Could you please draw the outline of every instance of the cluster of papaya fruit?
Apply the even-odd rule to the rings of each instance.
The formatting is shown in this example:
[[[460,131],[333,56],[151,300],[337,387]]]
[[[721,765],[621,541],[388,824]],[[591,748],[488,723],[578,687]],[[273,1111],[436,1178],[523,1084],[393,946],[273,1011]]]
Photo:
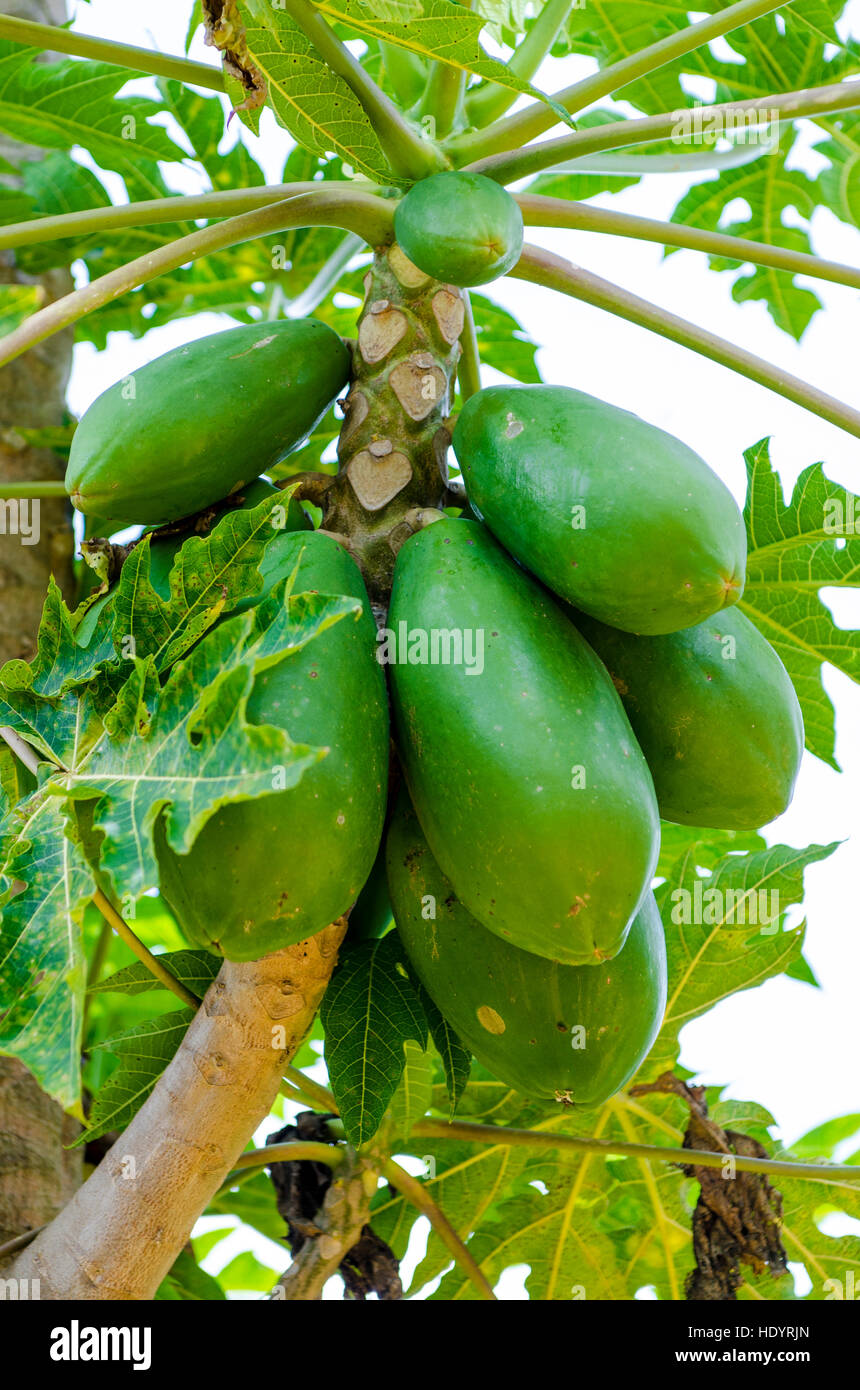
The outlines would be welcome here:
[[[397,556],[383,655],[362,576],[350,555],[294,506],[261,566],[264,593],[298,566],[294,591],[350,595],[363,605],[359,622],[338,622],[304,648],[256,677],[248,719],[285,728],[293,739],[329,749],[293,789],[220,808],[183,856],[156,829],[162,892],[189,940],[237,960],[250,960],[309,936],[352,907],[356,930],[379,933],[393,918],[414,972],[459,1036],[496,1076],[528,1094],[592,1106],[618,1091],[645,1057],[661,1024],[667,988],[665,940],[652,889],[662,819],[699,826],[757,828],[781,813],[790,800],[803,745],[802,719],[792,684],[775,651],[735,605],[743,592],[746,552],[744,520],[725,485],[689,447],[637,417],[570,388],[497,385],[467,400],[452,436],[472,515],[435,520],[404,543]],[[78,507],[118,525],[170,523],[225,496],[254,507],[274,490],[260,475],[303,437],[348,381],[348,350],[326,325],[308,320],[236,328],[167,354],[137,373],[133,394],[120,383],[92,405],[75,433],[67,484]],[[459,285],[496,277],[519,253],[521,225],[502,199],[469,251],[434,221],[419,184],[398,208],[397,237],[421,266]],[[166,597],[180,538],[150,538],[152,583]],[[397,752],[404,776],[380,851],[388,800],[389,692]],[[384,911],[364,912],[369,885],[377,896],[385,866]]]

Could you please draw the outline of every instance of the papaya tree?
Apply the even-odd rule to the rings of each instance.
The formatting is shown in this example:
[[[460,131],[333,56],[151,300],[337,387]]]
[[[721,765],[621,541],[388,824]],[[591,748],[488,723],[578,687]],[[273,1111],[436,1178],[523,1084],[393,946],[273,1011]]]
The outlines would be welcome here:
[[[81,1127],[85,1179],[55,1218],[0,1245],[4,1295],[60,1300],[222,1300],[229,1291],[311,1301],[338,1275],[346,1298],[504,1299],[507,1272],[525,1265],[530,1299],[743,1301],[851,1298],[860,1266],[858,1237],[830,1234],[821,1216],[860,1219],[857,1158],[836,1162],[858,1119],[842,1115],[783,1149],[765,1107],[701,1085],[679,1064],[681,1028],[729,996],[784,974],[814,986],[798,919],[806,872],[837,847],[780,845],[762,831],[790,805],[803,750],[835,768],[835,717],[820,676],[825,660],[856,681],[856,634],[837,628],[818,590],[858,585],[853,499],[812,461],[786,501],[765,440],[750,440],[744,511],[705,460],[651,419],[541,378],[528,330],[492,294],[505,274],[638,325],[860,437],[860,411],[750,351],[528,241],[528,228],[583,230],[705,253],[716,272],[749,268],[732,288],[797,340],[821,307],[810,281],[858,289],[860,269],[816,256],[806,224],[818,206],[856,227],[858,60],[833,0],[715,2],[698,19],[630,3],[459,4],[451,0],[205,0],[189,6],[187,54],[170,55],[0,15],[0,129],[42,153],[6,161],[0,245],[21,272],[2,292],[4,373],[73,334],[111,359],[111,334],[147,332],[208,311],[232,320],[116,377],[77,422],[9,421],[24,441],[68,460],[65,479],[17,476],[0,486],[8,528],[26,504],[72,499],[80,541],[76,599],[49,580],[34,654],[0,668],[0,1044]],[[709,172],[662,222],[592,202],[663,168]],[[207,1274],[237,1223],[290,1247],[277,1268],[248,1253]],[[537,80],[545,60],[588,56],[592,71],[551,94]],[[282,141],[281,182],[268,182],[252,151],[263,117]],[[815,180],[797,171],[793,158],[811,130],[825,167]],[[46,298],[34,277],[75,266],[78,287]],[[399,1267],[420,1221],[427,1246],[406,1290]],[[690,97],[688,76],[711,80],[711,104]],[[725,211],[741,197],[752,215],[725,230]],[[186,56],[202,27],[211,61]],[[202,191],[180,188],[190,164]]]

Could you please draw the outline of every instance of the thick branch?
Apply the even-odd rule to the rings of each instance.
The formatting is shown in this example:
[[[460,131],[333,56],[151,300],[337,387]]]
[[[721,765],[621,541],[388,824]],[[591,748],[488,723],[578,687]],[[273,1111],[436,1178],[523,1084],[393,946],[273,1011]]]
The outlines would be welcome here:
[[[320,186],[316,192],[291,198],[256,211],[243,214],[194,232],[123,265],[31,315],[16,330],[0,339],[0,366],[7,364],[38,343],[99,308],[109,304],[136,287],[215,252],[237,244],[294,227],[319,225],[340,227],[359,234],[372,245],[383,244],[391,232],[392,204],[376,196]]]
[[[692,350],[766,387],[855,436],[860,438],[860,412],[806,382],[720,337],[548,252],[532,246],[525,246],[519,264],[510,272],[513,276],[560,292],[610,312]]]
[[[401,1195],[426,1217],[441,1240],[449,1250],[466,1274],[483,1300],[496,1302],[496,1297],[491,1286],[468,1248],[460,1238],[442,1210],[427,1192],[423,1184],[390,1158],[382,1168],[382,1174]]]
[[[746,238],[610,210],[564,199],[524,193],[515,197],[521,208],[526,225],[565,228],[618,235],[682,248],[698,250],[714,255],[774,268],[842,284],[854,288],[860,288],[860,268]]]
[[[67,29],[37,23],[6,15],[0,15],[0,37],[30,46],[36,49],[90,58],[129,68],[129,81],[138,73],[146,73],[175,79],[188,84],[221,92],[226,88],[222,74],[219,69],[185,58],[159,54],[150,50],[71,32]]]
[[[550,140],[477,159],[465,166],[507,184],[549,168],[563,161],[592,153],[623,148],[673,137],[680,142],[689,140],[696,131],[730,130],[743,121],[745,129],[808,117],[815,118],[860,107],[860,81],[847,81],[814,88],[753,99],[689,108],[587,128]]]
[[[739,2],[652,44],[554,94],[554,101],[572,115],[601,98],[722,36],[771,12],[785,7],[787,0],[739,0]],[[451,141],[449,147],[458,162],[497,151],[516,149],[548,130],[557,123],[557,118],[547,105],[538,101],[503,122],[498,122],[489,133],[482,132]]]
[[[448,1122],[441,1120],[425,1119],[414,1123],[412,1134],[417,1137],[463,1141],[505,1147],[529,1147],[541,1149],[564,1149],[611,1155],[625,1155],[687,1165],[693,1153],[697,1167],[723,1167],[730,1156],[737,1171],[769,1173],[792,1177],[813,1178],[827,1183],[860,1182],[860,1169],[856,1165],[814,1164],[670,1147],[588,1137],[571,1136],[535,1130],[527,1130],[461,1121]]]
[[[192,195],[180,195],[88,209],[7,224],[0,229],[0,250],[72,237],[157,224],[226,217],[264,207],[319,189],[319,183],[306,181],[288,184],[277,184]],[[327,181],[326,187],[352,188],[350,184]]]
[[[333,968],[347,922],[343,919],[308,940],[249,964],[225,963],[211,986],[180,1047],[145,1104],[93,1174],[59,1216],[18,1259],[8,1273],[14,1278],[40,1278],[43,1300],[150,1300],[184,1245],[193,1224],[235,1165],[251,1135],[268,1113],[278,1091],[284,1068],[309,1030]]]

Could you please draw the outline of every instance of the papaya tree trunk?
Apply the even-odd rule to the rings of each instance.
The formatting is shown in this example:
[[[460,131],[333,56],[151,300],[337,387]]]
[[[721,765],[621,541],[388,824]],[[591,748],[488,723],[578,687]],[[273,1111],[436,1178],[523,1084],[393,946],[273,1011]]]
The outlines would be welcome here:
[[[324,527],[349,538],[350,549],[362,569],[372,599],[378,604],[387,602],[397,550],[421,523],[413,516],[416,510],[442,507],[448,482],[447,455],[451,436],[447,425],[466,309],[463,293],[456,287],[439,283],[413,265],[396,244],[378,253],[365,279],[366,296],[353,349],[353,373],[339,443],[340,473],[328,492]]]
[[[26,1068],[12,1058],[0,1057],[0,1243],[49,1222],[69,1199],[81,1180],[82,1160],[80,1151],[65,1152],[79,1128],[41,1089]],[[0,661],[32,657],[44,597],[51,572],[69,597],[73,588],[71,510],[65,502],[40,502],[19,513],[15,504],[0,503]],[[65,392],[71,366],[72,334],[63,332],[6,367],[0,375],[0,481],[62,477],[63,464],[51,451],[29,447],[15,429],[60,425],[64,415]],[[0,253],[0,284],[35,284],[49,301],[67,292],[72,283],[66,271],[51,271],[40,277],[28,277],[16,266],[12,252]],[[57,25],[66,19],[65,4],[56,0],[19,0],[3,7],[10,15]],[[41,152],[0,139],[0,156],[38,160]]]
[[[7,1277],[40,1281],[40,1298],[57,1300],[150,1300],[188,1239],[193,1224],[232,1169],[239,1154],[272,1107],[285,1068],[309,1030],[333,968],[347,922],[342,919],[311,938],[250,964],[225,963],[208,991],[177,1052],[132,1123],[58,1217],[26,1248],[7,1272]]]

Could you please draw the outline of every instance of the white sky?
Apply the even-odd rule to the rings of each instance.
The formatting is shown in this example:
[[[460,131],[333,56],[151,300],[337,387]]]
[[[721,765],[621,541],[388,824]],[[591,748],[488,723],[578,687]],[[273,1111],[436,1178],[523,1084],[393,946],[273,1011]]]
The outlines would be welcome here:
[[[726,1001],[684,1030],[682,1062],[707,1083],[729,1082],[729,1095],[761,1102],[774,1113],[785,1141],[835,1115],[860,1110],[855,1019],[860,971],[860,924],[852,870],[860,812],[860,689],[829,668],[824,681],[837,707],[837,756],[845,772],[840,776],[806,754],[793,805],[767,832],[769,841],[798,845],[846,840],[830,860],[807,871],[808,957],[822,985],[821,991],[781,978]],[[858,492],[858,440],[740,376],[619,318],[507,278],[488,288],[493,297],[516,313],[541,347],[540,361],[545,380],[581,388],[642,415],[685,440],[706,458],[743,503],[743,451],[765,435],[772,439],[772,456],[788,491],[802,468],[822,460],[829,476]],[[762,304],[735,305],[730,296],[732,274],[715,275],[700,252],[678,251],[662,264],[660,248],[641,242],[577,232],[528,230],[528,238],[770,360],[843,400],[857,403],[857,291],[808,279],[824,306],[799,346],[775,328]],[[79,346],[69,395],[72,408],[78,414],[109,384],[171,346],[221,326],[224,321],[208,314],[154,331],[142,343],[115,333],[105,354]],[[181,53],[191,4],[152,0],[144,7],[119,6],[112,0],[73,5],[76,30],[174,53]],[[649,175],[640,185],[597,203],[665,219],[689,183],[683,175]],[[860,265],[860,235],[821,210],[811,222],[814,250],[825,257]],[[289,139],[266,112],[260,138],[248,137],[252,151],[272,180],[278,177]],[[546,62],[538,85],[553,91],[593,69],[589,59]],[[824,592],[840,625],[860,627],[858,595]],[[860,38],[860,0],[852,0],[841,30]],[[170,182],[189,191],[198,185],[192,172],[169,167]],[[800,166],[813,176],[822,164],[807,142]],[[191,55],[212,62],[212,54],[198,42]],[[695,95],[709,99],[708,86],[699,84]]]

